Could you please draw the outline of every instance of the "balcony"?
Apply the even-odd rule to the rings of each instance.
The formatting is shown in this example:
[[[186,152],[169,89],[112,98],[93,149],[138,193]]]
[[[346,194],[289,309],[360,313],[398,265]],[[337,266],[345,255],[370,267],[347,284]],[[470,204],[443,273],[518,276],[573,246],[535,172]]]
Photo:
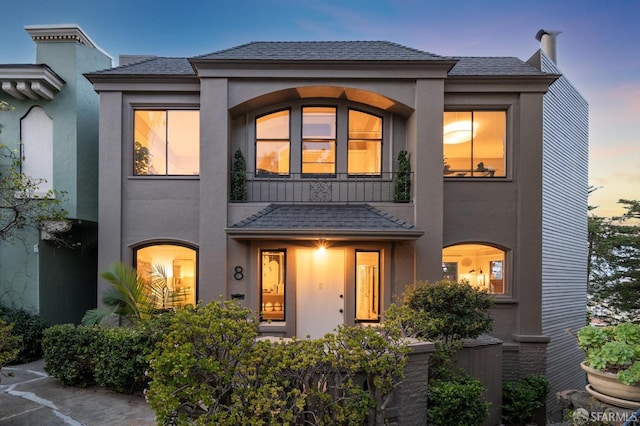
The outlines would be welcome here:
[[[328,175],[312,175],[297,173],[292,173],[286,176],[245,173],[246,198],[240,201],[255,202],[286,203],[355,203],[378,202],[393,202],[395,185],[399,172],[387,172],[379,175],[350,175],[346,173],[339,173]],[[409,173],[409,180],[412,181],[412,173]]]

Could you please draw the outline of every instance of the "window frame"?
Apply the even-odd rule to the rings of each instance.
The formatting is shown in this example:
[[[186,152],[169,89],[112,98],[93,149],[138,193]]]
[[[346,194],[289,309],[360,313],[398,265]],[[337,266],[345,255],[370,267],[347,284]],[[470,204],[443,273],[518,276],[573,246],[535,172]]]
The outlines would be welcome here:
[[[300,172],[302,177],[334,177],[338,175],[338,155],[339,145],[338,141],[339,137],[339,106],[336,104],[315,105],[317,104],[302,104],[300,108]],[[322,138],[304,138],[304,126],[305,108],[325,108],[327,109],[332,108],[334,111],[334,122],[335,130],[334,139]],[[304,147],[305,141],[312,143],[331,141],[333,142],[333,162],[329,163],[321,163],[324,164],[333,164],[333,172],[304,172]]]
[[[287,294],[288,290],[287,277],[287,248],[261,248],[259,252],[259,280],[258,284],[259,302],[258,306],[259,308],[259,321],[262,323],[270,322],[280,324],[285,324],[287,319]],[[263,288],[263,256],[265,252],[282,253],[283,262],[282,269],[282,275],[284,288],[282,294],[282,319],[276,318],[266,318],[262,315],[265,310],[263,308],[263,297],[264,293]]]
[[[253,161],[253,165],[256,177],[288,177],[291,175],[292,141],[292,118],[293,116],[291,107],[286,107],[284,108],[280,108],[256,115],[253,118],[253,134],[254,138]],[[287,173],[267,173],[258,171],[258,160],[257,149],[259,140],[258,139],[258,120],[261,118],[284,111],[288,111],[288,138],[287,140],[289,145],[288,162],[288,169]],[[272,141],[281,139],[269,139]]]
[[[347,170],[346,172],[348,177],[373,177],[378,178],[382,177],[382,172],[384,161],[384,150],[385,128],[385,119],[382,115],[376,114],[357,108],[347,106],[347,127],[346,150],[346,166]],[[368,139],[360,138],[356,140],[363,140],[367,142],[374,141],[379,141],[379,146],[380,159],[379,170],[375,173],[349,173],[349,143],[353,140],[349,137],[350,131],[350,114],[351,110],[357,112],[373,116],[381,120],[380,139]]]
[[[483,270],[482,285],[485,286],[489,294],[499,299],[512,299],[514,294],[513,283],[513,275],[511,272],[511,264],[512,250],[493,244],[485,242],[471,241],[466,242],[460,242],[448,245],[442,248],[442,263],[443,267],[442,274],[443,279],[445,279],[444,265],[451,262],[445,260],[444,250],[452,247],[475,245],[497,250],[502,253],[501,259],[497,259],[495,255],[485,254],[486,259],[486,269]],[[501,261],[502,283],[503,292],[498,293],[491,292],[491,268],[492,262]],[[465,265],[461,270],[459,262],[456,271],[457,281],[468,278],[463,275],[469,275],[475,272],[477,264]],[[474,287],[480,284],[476,275],[476,282],[470,282]],[[474,271],[469,270],[469,273],[465,269],[473,269]],[[480,265],[481,270],[485,265]]]
[[[475,103],[470,105],[445,105],[443,112],[443,132],[442,136],[443,156],[443,163],[446,161],[444,157],[444,117],[445,113],[469,113],[472,115],[477,112],[503,112],[505,115],[505,126],[504,161],[504,175],[497,176],[489,175],[466,175],[462,176],[450,174],[443,174],[443,178],[450,181],[471,180],[477,181],[478,180],[503,181],[512,179],[512,153],[515,136],[512,131],[513,127],[512,122],[513,118],[513,114],[512,110],[513,104],[499,104],[493,105]],[[471,165],[470,172],[480,172],[475,169],[472,150]]]
[[[353,109],[382,118],[382,127],[381,168],[380,175],[369,176],[373,179],[384,179],[393,169],[389,159],[393,156],[385,155],[384,150],[393,147],[392,123],[396,116],[389,112],[370,106],[351,101],[331,98],[310,98],[279,102],[253,110],[235,118],[240,119],[238,126],[244,126],[242,132],[247,135],[233,144],[234,149],[244,149],[241,147],[253,145],[253,149],[248,149],[246,155],[248,170],[256,180],[269,180],[288,179],[294,177],[303,179],[308,178],[334,179],[338,177],[360,179],[362,175],[348,175],[348,151],[347,146],[348,136],[348,110]],[[302,150],[301,146],[302,126],[302,107],[329,107],[336,108],[336,174],[303,174],[301,166]],[[285,109],[290,109],[290,160],[289,175],[278,175],[259,173],[256,168],[256,118]],[[342,126],[343,120],[347,125]]]
[[[193,294],[195,302],[194,306],[196,305],[199,299],[199,251],[198,247],[182,242],[167,240],[154,240],[154,241],[136,245],[131,248],[132,252],[132,263],[137,272],[138,264],[138,254],[139,250],[156,246],[172,246],[184,248],[191,250],[193,250],[195,259],[194,272]]]
[[[376,249],[355,249],[354,262],[354,297],[353,295],[354,318],[356,323],[381,323],[382,291],[382,250]],[[377,253],[378,257],[377,274],[377,290],[376,294],[377,304],[377,319],[358,319],[358,292],[357,288],[358,282],[358,253]]]
[[[170,143],[168,139],[169,129],[168,113],[171,111],[192,111],[198,113],[198,124],[200,125],[200,105],[151,105],[141,104],[139,105],[131,105],[131,147],[130,151],[131,155],[131,176],[135,178],[151,179],[174,178],[199,178],[201,173],[201,160],[200,156],[201,152],[201,136],[198,129],[198,144],[197,148],[198,166],[198,170],[196,174],[169,174],[169,156],[168,152]],[[165,131],[165,159],[164,161],[165,173],[161,174],[138,174],[136,171],[136,111],[164,112],[167,125]]]

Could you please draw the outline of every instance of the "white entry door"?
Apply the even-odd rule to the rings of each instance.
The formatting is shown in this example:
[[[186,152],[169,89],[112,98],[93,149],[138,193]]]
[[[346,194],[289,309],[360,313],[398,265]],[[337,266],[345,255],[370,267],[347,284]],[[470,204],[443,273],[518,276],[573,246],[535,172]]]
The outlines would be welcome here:
[[[306,337],[319,338],[332,331],[340,324],[344,322],[345,253],[343,249],[297,249],[296,257],[296,336],[301,339]]]

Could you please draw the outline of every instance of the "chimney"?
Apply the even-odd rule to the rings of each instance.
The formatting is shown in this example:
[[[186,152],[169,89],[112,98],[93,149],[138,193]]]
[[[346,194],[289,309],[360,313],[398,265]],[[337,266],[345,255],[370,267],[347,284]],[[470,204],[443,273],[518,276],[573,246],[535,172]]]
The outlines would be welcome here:
[[[541,49],[544,54],[555,64],[557,64],[556,49],[556,37],[562,32],[555,30],[550,30],[540,29],[536,35],[536,39],[541,42]]]

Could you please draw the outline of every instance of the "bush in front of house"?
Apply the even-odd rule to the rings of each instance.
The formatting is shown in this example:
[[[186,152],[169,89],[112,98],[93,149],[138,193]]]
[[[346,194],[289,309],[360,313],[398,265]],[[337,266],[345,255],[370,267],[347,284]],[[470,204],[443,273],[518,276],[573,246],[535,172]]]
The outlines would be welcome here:
[[[488,416],[489,403],[481,399],[484,388],[479,379],[462,374],[453,376],[446,380],[434,380],[429,382],[427,415],[429,424],[436,426],[462,426],[481,425]]]
[[[64,385],[87,387],[95,384],[122,393],[133,393],[141,391],[148,385],[148,379],[145,374],[149,366],[147,357],[152,351],[157,341],[161,339],[172,313],[165,313],[155,317],[151,317],[131,327],[76,326],[72,324],[55,325],[46,330],[43,342],[45,370]]]
[[[20,343],[21,345],[21,338],[12,334],[13,324],[8,324],[0,318],[0,370],[5,365],[13,361],[18,354]]]
[[[505,382],[503,385],[502,406],[502,416],[506,425],[514,425],[525,424],[532,421],[538,409],[544,406],[547,395],[550,389],[550,382],[543,376],[533,375],[518,381]]]
[[[46,322],[42,320],[39,316],[32,314],[22,309],[16,309],[0,305],[0,318],[10,324],[14,324],[12,332],[13,336],[21,336],[22,342],[17,355],[11,364],[22,364],[32,362],[42,358],[42,343],[43,333],[47,326]]]
[[[150,357],[150,384],[146,396],[160,424],[361,424],[368,420],[373,424],[382,424],[383,406],[401,379],[407,355],[407,347],[399,340],[399,333],[367,327],[342,327],[321,339],[294,339],[271,341],[257,338],[258,322],[251,311],[232,302],[211,302],[206,305],[177,311],[167,334]]]
[[[480,381],[470,376],[455,365],[453,360],[457,351],[462,348],[462,339],[475,338],[490,331],[493,323],[489,310],[493,305],[493,297],[485,291],[475,288],[465,281],[457,282],[444,280],[433,283],[423,281],[417,282],[407,288],[403,295],[403,305],[398,307],[392,305],[385,313],[385,323],[394,324],[408,336],[420,338],[434,342],[436,350],[430,357],[429,364],[428,418],[431,424],[441,425],[460,424],[480,424],[487,418],[489,405],[482,397],[484,388]]]

